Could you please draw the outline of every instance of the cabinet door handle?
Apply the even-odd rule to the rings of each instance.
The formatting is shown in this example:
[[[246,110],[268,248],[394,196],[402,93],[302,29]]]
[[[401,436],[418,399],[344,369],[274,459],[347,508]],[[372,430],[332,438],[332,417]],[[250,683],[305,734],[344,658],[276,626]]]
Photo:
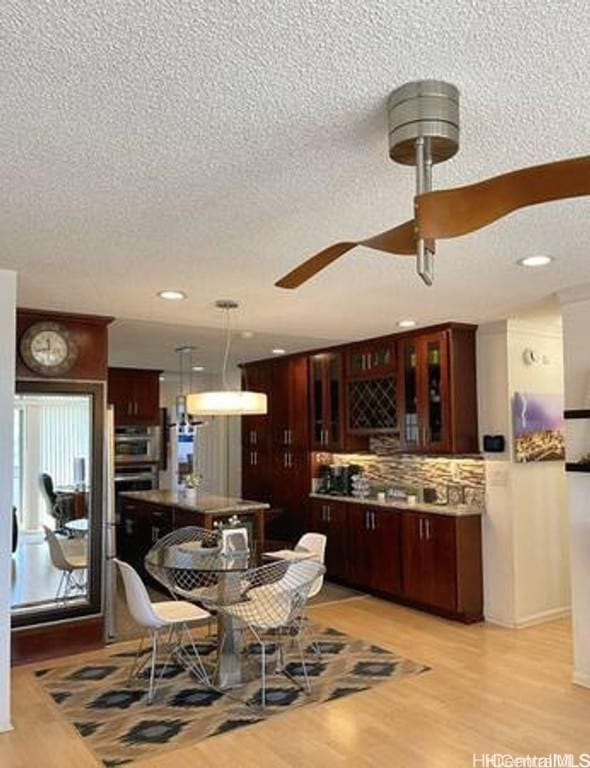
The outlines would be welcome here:
[[[257,433],[254,429],[252,432],[252,443],[255,445],[257,445]]]
[[[257,467],[257,452],[255,449],[254,454],[254,463]]]
[[[375,531],[376,529],[375,516],[375,512],[371,512],[372,524],[372,530]]]
[[[429,519],[425,519],[426,533],[426,539],[429,540],[431,539],[430,520]]]
[[[368,530],[370,529],[369,516],[369,512],[367,511],[365,511],[365,529]]]
[[[419,537],[421,541],[423,538],[423,518],[419,518]]]
[[[152,538],[151,536],[152,543],[156,543],[158,541],[160,534],[159,528],[155,526],[152,526]]]

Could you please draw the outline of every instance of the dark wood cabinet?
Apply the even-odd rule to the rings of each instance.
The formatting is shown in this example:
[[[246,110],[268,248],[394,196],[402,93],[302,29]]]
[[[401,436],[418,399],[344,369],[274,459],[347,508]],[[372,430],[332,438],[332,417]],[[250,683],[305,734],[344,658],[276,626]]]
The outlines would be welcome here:
[[[114,415],[115,425],[158,425],[160,417],[159,402],[159,379],[160,371],[154,370],[119,368],[108,368],[107,401],[114,406]]]
[[[351,346],[345,350],[346,365],[345,384],[345,436],[351,440],[366,435],[396,432],[398,427],[397,406],[397,383],[396,344],[394,336]]]
[[[296,541],[305,529],[305,509],[311,484],[310,457],[308,451],[294,450],[289,447],[275,447],[272,456],[272,483],[271,488],[272,506],[285,510],[284,521],[285,527],[284,536],[291,541]]]
[[[396,342],[395,337],[389,336],[384,338],[355,344],[348,346],[346,352],[346,371],[347,379],[358,378],[366,378],[372,376],[380,376],[396,373],[396,355],[395,348]]]
[[[325,500],[310,499],[307,530],[325,534],[327,538],[325,561],[327,578],[342,581],[349,581],[348,556],[348,533],[349,529],[348,518],[349,504],[329,499]]]
[[[242,375],[242,382],[243,388],[258,392],[262,392],[267,395],[269,406],[269,413],[264,415],[250,415],[242,417],[242,498],[270,502],[272,494],[271,469],[272,449],[271,417],[272,407],[272,368],[270,362],[243,366]]]
[[[310,433],[310,442],[312,450],[334,451],[343,449],[343,440],[342,419],[344,410],[343,399],[342,354],[338,352],[323,352],[309,356],[309,374],[310,380],[309,391]]]
[[[151,546],[158,540],[174,529],[172,509],[164,508],[144,501],[122,497],[120,508],[121,512],[121,517],[119,525],[117,554],[119,558],[127,562],[135,568],[142,578],[149,578],[144,566],[144,559]]]
[[[398,408],[401,444],[405,450],[435,453],[469,453],[478,451],[475,367],[475,328],[471,326],[451,326],[444,329],[400,338],[398,342],[399,372]]]
[[[309,450],[308,409],[308,360],[307,355],[300,355],[276,361],[272,368],[271,420],[273,440],[275,445],[292,449]]]
[[[308,362],[306,355],[297,355],[289,358],[246,364],[242,370],[242,385],[267,394],[269,407],[267,416],[250,416],[242,418],[242,497],[270,503],[271,507],[282,512],[280,538],[289,541],[294,541],[304,532],[304,512],[311,485],[309,447]]]
[[[456,517],[405,511],[401,513],[403,564],[403,594],[406,599],[467,621],[475,621],[482,619],[481,529],[479,516]]]
[[[389,595],[396,596],[400,594],[402,569],[400,533],[400,517],[398,513],[376,507],[351,503],[349,511],[349,574],[351,582],[355,585]]]

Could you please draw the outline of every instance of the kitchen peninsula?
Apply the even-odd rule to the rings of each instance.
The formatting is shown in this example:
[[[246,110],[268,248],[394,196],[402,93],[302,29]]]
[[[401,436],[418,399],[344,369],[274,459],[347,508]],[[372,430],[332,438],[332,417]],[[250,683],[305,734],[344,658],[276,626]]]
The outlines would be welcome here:
[[[249,531],[257,553],[262,552],[264,547],[264,510],[269,509],[269,503],[212,495],[193,490],[182,491],[154,490],[122,492],[121,496],[118,556],[130,564],[145,577],[146,573],[143,562],[146,553],[157,540],[175,529],[191,525],[211,529],[216,522],[225,523],[235,514]]]

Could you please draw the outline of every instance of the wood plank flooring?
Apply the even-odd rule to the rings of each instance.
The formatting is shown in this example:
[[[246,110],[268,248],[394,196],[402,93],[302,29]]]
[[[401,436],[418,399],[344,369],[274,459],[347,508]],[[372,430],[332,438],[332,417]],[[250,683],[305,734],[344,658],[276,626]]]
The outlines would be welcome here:
[[[433,667],[429,673],[379,685],[371,690],[322,705],[305,707],[256,725],[206,740],[192,747],[162,754],[134,764],[138,768],[198,768],[256,768],[319,767],[472,768],[472,753],[507,753],[513,755],[590,752],[590,690],[571,684],[571,633],[568,619],[520,630],[507,630],[483,624],[463,626],[367,596],[313,607],[313,616],[317,621],[372,641]],[[13,732],[0,735],[0,767],[5,768],[82,768],[98,765],[81,738],[60,717],[32,675],[30,666],[13,670]]]

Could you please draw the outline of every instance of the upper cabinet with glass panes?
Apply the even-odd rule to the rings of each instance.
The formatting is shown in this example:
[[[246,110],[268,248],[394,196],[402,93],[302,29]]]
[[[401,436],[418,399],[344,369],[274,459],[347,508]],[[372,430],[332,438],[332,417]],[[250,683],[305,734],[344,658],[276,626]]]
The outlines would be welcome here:
[[[347,347],[346,361],[347,379],[356,378],[366,378],[370,376],[380,376],[391,373],[395,373],[396,367],[395,338],[391,336],[381,340],[361,343]]]
[[[398,408],[401,446],[404,450],[437,453],[474,453],[478,451],[475,370],[475,330],[474,326],[452,325],[441,330],[412,334],[398,339],[399,371]]]

